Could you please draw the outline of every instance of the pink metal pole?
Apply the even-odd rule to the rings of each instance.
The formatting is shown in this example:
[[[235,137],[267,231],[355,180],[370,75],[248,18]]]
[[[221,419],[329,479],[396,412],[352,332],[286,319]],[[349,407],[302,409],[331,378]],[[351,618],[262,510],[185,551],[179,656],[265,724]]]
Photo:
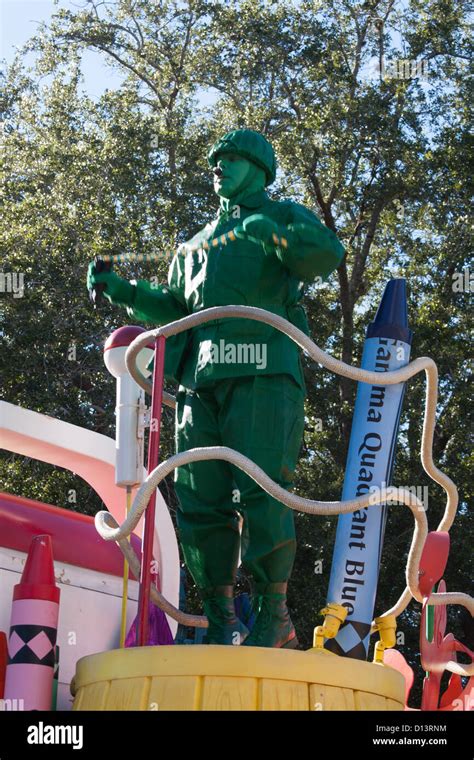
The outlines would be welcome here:
[[[137,646],[143,646],[147,645],[149,634],[149,617],[148,613],[149,607],[151,575],[151,565],[153,557],[153,543],[155,518],[156,490],[154,490],[145,513],[140,584],[139,592]],[[157,466],[159,459],[162,404],[164,375],[165,337],[160,336],[156,339],[155,347],[149,440],[148,453],[148,474]]]

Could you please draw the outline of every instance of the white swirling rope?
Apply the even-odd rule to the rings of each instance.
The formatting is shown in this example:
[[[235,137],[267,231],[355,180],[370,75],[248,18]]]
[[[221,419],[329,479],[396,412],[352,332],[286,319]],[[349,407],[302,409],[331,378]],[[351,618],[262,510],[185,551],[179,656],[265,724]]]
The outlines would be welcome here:
[[[406,567],[406,588],[394,606],[380,616],[399,616],[413,598],[421,603],[423,598],[418,586],[419,565],[428,530],[424,504],[407,489],[394,487],[382,488],[378,494],[366,494],[351,500],[331,502],[322,502],[301,497],[287,491],[271,480],[260,467],[237,451],[226,447],[201,447],[178,453],[158,465],[148,476],[137,492],[128,516],[120,527],[108,511],[98,512],[95,518],[96,528],[104,540],[117,542],[126,558],[135,577],[140,577],[140,562],[127,539],[138,523],[149,502],[150,496],[164,478],[176,468],[192,462],[214,459],[221,459],[239,467],[273,497],[292,509],[307,513],[327,516],[348,513],[390,500],[403,504],[412,510],[415,526]],[[421,461],[425,471],[431,479],[443,487],[447,497],[445,512],[436,531],[449,531],[455,517],[458,503],[458,491],[452,480],[434,465],[432,451],[438,390],[438,375],[436,363],[430,357],[420,357],[400,369],[383,373],[366,370],[346,364],[324,352],[304,333],[284,318],[259,308],[242,306],[223,306],[206,309],[142,334],[131,343],[126,354],[127,369],[136,382],[150,394],[152,390],[152,383],[142,375],[136,365],[136,356],[151,340],[161,336],[167,338],[212,320],[226,318],[247,318],[266,323],[284,333],[300,346],[313,360],[335,373],[359,382],[380,385],[389,385],[405,382],[423,370],[426,376],[426,391],[421,450]],[[207,620],[204,616],[189,615],[179,610],[161,595],[151,584],[151,600],[166,613],[183,625],[207,628]],[[447,592],[430,594],[429,605],[457,604],[466,607],[474,615],[474,598],[464,593]],[[466,665],[450,662],[446,669],[464,676],[474,675],[474,664]],[[174,408],[175,398],[164,392],[163,403]],[[371,631],[377,630],[373,621]]]

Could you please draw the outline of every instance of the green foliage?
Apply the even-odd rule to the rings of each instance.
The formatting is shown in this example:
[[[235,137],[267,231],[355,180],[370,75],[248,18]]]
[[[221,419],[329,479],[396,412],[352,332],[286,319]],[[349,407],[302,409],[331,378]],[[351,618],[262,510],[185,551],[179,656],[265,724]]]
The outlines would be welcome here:
[[[453,275],[469,265],[468,107],[473,83],[466,70],[466,5],[458,0],[413,0],[403,9],[388,0],[304,2],[238,0],[222,3],[128,0],[104,4],[89,1],[76,11],[61,10],[27,47],[37,54],[36,72],[28,71],[20,56],[2,75],[0,96],[2,123],[0,248],[3,272],[24,273],[25,297],[1,294],[2,389],[5,400],[114,436],[114,386],[102,363],[101,347],[106,336],[127,318],[107,304],[93,312],[85,291],[86,264],[97,254],[131,251],[154,253],[172,248],[208,222],[217,206],[206,162],[207,147],[225,131],[241,126],[262,130],[271,139],[280,162],[273,194],[307,203],[340,236],[348,255],[326,286],[309,288],[306,301],[313,339],[324,349],[347,362],[359,363],[365,331],[389,276],[406,276],[409,288],[409,316],[414,335],[412,356],[430,355],[439,363],[440,391],[433,460],[458,484],[461,506],[451,533],[451,553],[445,576],[449,590],[469,591],[469,549],[474,537],[472,517],[467,508],[473,485],[468,472],[470,405],[467,353],[472,320],[467,292],[452,292]],[[340,498],[355,392],[354,383],[331,375],[305,359],[308,392],[306,433],[295,490],[311,498],[334,500]],[[299,514],[296,518],[299,547],[290,589],[290,602],[301,640],[308,647],[326,599],[336,522]],[[0,461],[2,489],[67,506],[68,489],[78,488],[78,509],[92,513],[101,507],[96,496],[70,474],[5,453]],[[407,385],[394,480],[396,484],[429,485],[429,526],[435,531],[445,507],[443,491],[425,476],[419,457],[425,380],[419,377]],[[405,562],[413,525],[408,509],[390,507],[375,614],[390,608],[403,591]],[[85,49],[95,50],[123,74],[123,84],[94,102],[81,91],[80,58]],[[382,54],[386,63],[399,58],[428,61],[428,78],[382,78],[371,66]],[[419,605],[411,604],[399,621],[406,643],[399,647],[420,676],[418,635]],[[122,265],[121,272],[128,277],[166,277],[168,258],[155,265]],[[163,456],[173,450],[173,421],[166,412]],[[448,609],[450,628],[462,638],[458,608]],[[171,481],[162,486],[173,510],[175,503]],[[203,90],[214,95],[213,107],[201,104]],[[322,560],[323,574],[314,573],[317,560]],[[420,679],[412,703],[419,701]]]

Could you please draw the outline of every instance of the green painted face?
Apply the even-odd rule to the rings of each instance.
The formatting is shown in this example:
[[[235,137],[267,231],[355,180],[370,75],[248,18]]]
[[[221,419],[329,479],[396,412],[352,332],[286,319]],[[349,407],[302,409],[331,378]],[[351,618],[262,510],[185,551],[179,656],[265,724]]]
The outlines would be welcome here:
[[[217,195],[227,199],[233,197],[239,190],[244,183],[252,167],[252,163],[248,160],[236,154],[230,153],[224,153],[218,157],[216,166],[220,168],[222,172],[221,176],[214,176],[214,189]]]

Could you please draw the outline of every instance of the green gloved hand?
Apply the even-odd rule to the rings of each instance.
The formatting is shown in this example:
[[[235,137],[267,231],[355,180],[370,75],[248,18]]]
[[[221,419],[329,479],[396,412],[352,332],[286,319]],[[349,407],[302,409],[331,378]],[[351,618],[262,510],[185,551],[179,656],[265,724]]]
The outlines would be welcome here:
[[[120,277],[114,271],[100,272],[96,272],[94,262],[91,262],[88,267],[87,280],[87,289],[90,291],[97,283],[104,283],[106,287],[104,295],[111,303],[122,305],[132,305],[134,300],[135,290],[133,285],[125,279]]]
[[[279,239],[283,238],[287,239],[290,233],[282,226],[278,224],[268,217],[262,214],[255,214],[246,218],[243,223],[234,229],[234,232],[237,237],[244,239],[249,239],[254,242],[263,244],[266,252],[269,253],[274,252],[278,244],[274,239],[274,235]]]

